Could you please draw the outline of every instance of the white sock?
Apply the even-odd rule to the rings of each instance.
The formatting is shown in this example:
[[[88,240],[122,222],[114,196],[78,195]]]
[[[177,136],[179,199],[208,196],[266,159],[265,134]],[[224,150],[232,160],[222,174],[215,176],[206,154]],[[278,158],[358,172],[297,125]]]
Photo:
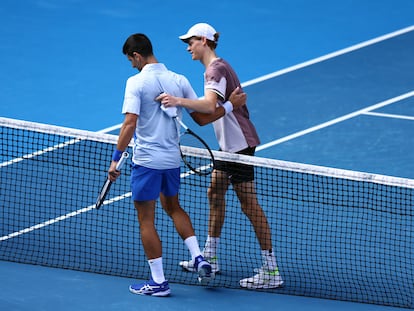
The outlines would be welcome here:
[[[152,278],[156,283],[160,284],[164,282],[165,280],[165,278],[163,268],[162,257],[158,257],[160,258],[152,259],[148,260],[148,263],[150,267]]]
[[[220,238],[218,237],[214,237],[208,236],[207,238],[203,252],[204,256],[208,258],[212,258],[216,257],[217,251],[218,246]]]
[[[193,261],[196,257],[197,257],[201,255],[201,251],[196,236],[190,236],[184,240],[184,242],[188,248],[190,252]]]
[[[276,259],[272,250],[272,249],[268,250],[261,250],[263,261],[264,266],[270,271],[272,271],[276,269],[277,268],[277,264]]]

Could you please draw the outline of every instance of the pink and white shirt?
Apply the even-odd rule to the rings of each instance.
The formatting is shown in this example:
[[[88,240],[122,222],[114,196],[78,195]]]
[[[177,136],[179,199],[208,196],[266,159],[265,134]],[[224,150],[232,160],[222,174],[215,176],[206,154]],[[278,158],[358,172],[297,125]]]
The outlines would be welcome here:
[[[245,105],[227,114],[213,123],[215,134],[221,150],[228,152],[237,152],[248,147],[256,147],[260,142],[258,135],[254,126],[249,117],[249,112],[247,106]],[[217,105],[221,105],[228,100],[229,96],[236,87],[241,86],[238,77],[230,65],[225,60],[218,58],[211,63],[206,69],[204,76],[204,84],[205,90],[210,90],[216,93],[220,99]]]

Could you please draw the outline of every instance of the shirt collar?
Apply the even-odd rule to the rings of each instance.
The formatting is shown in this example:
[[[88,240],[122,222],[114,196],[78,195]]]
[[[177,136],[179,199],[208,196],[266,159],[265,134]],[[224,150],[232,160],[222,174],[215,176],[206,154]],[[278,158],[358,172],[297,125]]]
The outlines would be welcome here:
[[[163,70],[161,71],[167,70],[166,66],[162,63],[152,63],[150,64],[146,64],[141,71],[142,72],[158,71]]]

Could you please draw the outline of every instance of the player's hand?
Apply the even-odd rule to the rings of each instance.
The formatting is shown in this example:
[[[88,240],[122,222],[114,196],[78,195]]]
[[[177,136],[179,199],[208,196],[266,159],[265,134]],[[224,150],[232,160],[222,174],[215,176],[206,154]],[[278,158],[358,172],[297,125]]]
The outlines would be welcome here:
[[[242,91],[240,87],[237,87],[231,94],[229,98],[229,100],[232,104],[233,106],[233,110],[245,105],[247,101],[247,94]]]
[[[162,93],[154,99],[157,101],[161,103],[164,107],[175,107],[179,105],[179,101],[177,97],[172,96],[166,93]]]
[[[113,161],[112,160],[110,167],[108,171],[108,179],[113,182],[120,176],[121,172],[117,170],[116,169],[117,163],[119,162]]]

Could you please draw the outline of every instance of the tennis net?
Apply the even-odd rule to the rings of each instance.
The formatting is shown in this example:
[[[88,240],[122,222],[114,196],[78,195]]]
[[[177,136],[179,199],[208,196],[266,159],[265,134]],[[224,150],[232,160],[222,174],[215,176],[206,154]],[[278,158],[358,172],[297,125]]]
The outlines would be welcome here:
[[[216,160],[234,161],[255,167],[255,186],[258,199],[267,216],[272,232],[273,248],[285,283],[282,288],[265,291],[272,292],[413,308],[414,286],[414,231],[413,198],[414,180],[238,155],[215,152]],[[132,204],[129,186],[130,167],[125,166],[120,177],[113,186],[107,200],[98,211],[94,207],[97,196],[104,181],[117,137],[109,134],[90,132],[24,121],[0,118],[1,151],[0,156],[1,183],[0,188],[1,213],[0,228],[0,260],[10,261],[142,279],[149,278],[149,270],[142,248],[135,211]],[[239,280],[254,274],[254,269],[261,267],[260,248],[250,222],[242,212],[236,194],[230,189],[226,196],[226,217],[219,248],[220,272],[211,285],[220,287],[239,288]],[[157,225],[163,245],[165,273],[170,282],[194,285],[198,284],[195,275],[181,269],[177,262],[189,259],[189,253],[168,217],[159,206],[157,210]],[[209,178],[188,173],[182,166],[180,197],[181,204],[191,218],[202,247],[207,236],[208,208],[207,192]],[[200,156],[192,150],[192,156]]]

